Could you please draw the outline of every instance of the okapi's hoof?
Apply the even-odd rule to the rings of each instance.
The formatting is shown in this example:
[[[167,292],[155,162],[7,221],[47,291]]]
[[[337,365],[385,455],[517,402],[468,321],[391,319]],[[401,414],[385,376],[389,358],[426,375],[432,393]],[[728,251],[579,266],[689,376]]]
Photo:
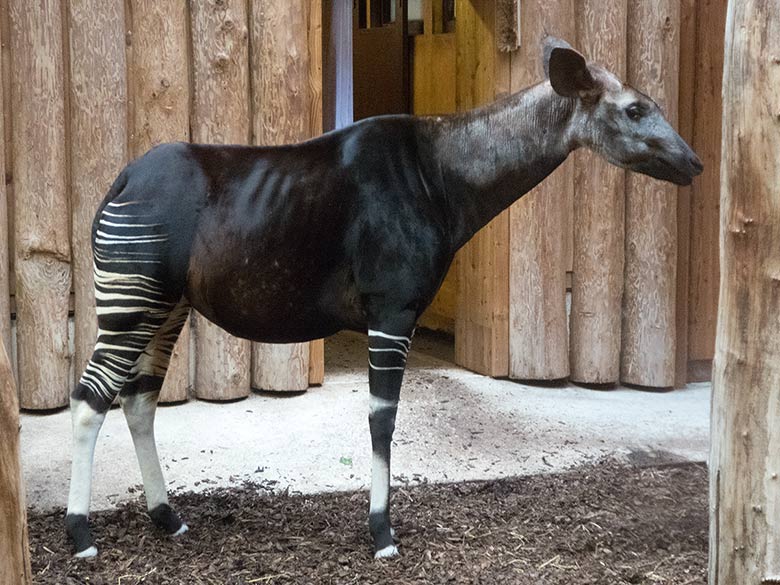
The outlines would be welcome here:
[[[182,522],[180,518],[168,504],[160,504],[148,512],[150,517],[155,525],[166,533],[172,536],[178,536],[188,531],[188,526]]]
[[[391,558],[399,556],[398,548],[394,545],[389,545],[376,552],[374,556],[375,559],[382,559]]]
[[[67,514],[65,519],[66,531],[69,537],[73,541],[75,548],[75,558],[91,558],[96,556],[98,551],[93,541],[90,530],[87,516],[80,514]]]

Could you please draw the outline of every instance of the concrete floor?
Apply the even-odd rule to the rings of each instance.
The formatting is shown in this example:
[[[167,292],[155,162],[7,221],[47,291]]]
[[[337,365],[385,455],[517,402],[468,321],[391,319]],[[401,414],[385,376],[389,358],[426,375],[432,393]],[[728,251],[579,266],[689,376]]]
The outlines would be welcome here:
[[[705,461],[708,449],[710,384],[691,384],[686,389],[659,393],[620,388],[604,392],[570,385],[532,386],[484,377],[453,366],[450,347],[437,338],[418,333],[404,385],[394,441],[393,474],[395,483],[484,479],[564,470],[608,456],[634,462]],[[161,460],[171,489],[200,490],[252,481],[279,489],[306,493],[365,488],[369,483],[371,454],[367,418],[366,337],[345,332],[326,343],[327,380],[323,386],[298,395],[251,395],[248,399],[224,405],[194,401],[158,410],[156,427]],[[22,415],[22,456],[29,504],[42,511],[66,504],[70,456],[70,417],[66,410],[55,415]],[[136,496],[140,477],[129,433],[119,410],[110,411],[98,442],[92,508],[104,509]]]

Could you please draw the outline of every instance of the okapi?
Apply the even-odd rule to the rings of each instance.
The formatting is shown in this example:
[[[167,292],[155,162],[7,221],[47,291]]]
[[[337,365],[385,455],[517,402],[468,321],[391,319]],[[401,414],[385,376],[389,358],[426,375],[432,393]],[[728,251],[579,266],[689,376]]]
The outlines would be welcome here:
[[[438,117],[398,115],[370,118],[299,144],[276,147],[227,146],[178,143],[158,146],[123,169],[97,211],[92,234],[98,329],[95,351],[71,397],[74,448],[66,527],[80,558],[97,554],[88,524],[94,446],[105,415],[117,394],[127,418],[142,473],[149,514],[156,525],[175,536],[188,530],[169,504],[153,435],[155,407],[174,344],[191,307],[233,335],[261,342],[284,343],[309,341],[349,329],[368,333],[369,423],[373,451],[369,524],[377,559],[398,554],[389,518],[390,452],[403,373],[416,322],[434,297],[456,253],[480,228],[543,180],[578,147],[590,148],[617,166],[681,185],[688,185],[704,168],[697,156],[669,124],[654,101],[585,58],[563,41],[549,38],[544,42],[545,81],[486,107],[465,113]]]

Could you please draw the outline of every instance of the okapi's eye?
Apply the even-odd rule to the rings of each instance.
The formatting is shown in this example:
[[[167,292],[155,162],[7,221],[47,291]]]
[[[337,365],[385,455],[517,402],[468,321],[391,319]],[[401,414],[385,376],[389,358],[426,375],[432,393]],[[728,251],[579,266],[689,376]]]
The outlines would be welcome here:
[[[626,108],[626,114],[630,119],[634,121],[638,121],[642,116],[642,109],[640,103],[633,103]]]

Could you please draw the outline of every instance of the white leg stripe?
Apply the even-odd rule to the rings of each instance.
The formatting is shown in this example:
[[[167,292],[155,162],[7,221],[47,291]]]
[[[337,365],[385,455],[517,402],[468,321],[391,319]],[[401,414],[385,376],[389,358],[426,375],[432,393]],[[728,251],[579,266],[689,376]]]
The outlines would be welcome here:
[[[405,341],[406,343],[410,343],[411,339],[407,337],[402,336],[398,336],[387,334],[382,332],[369,329],[367,334],[370,336],[379,337],[396,341]]]
[[[390,408],[398,408],[398,400],[390,400],[379,397],[373,395],[369,395],[369,412],[373,414],[378,411]]]
[[[391,348],[369,348],[370,353],[371,352],[393,352],[401,354],[405,359],[406,357],[408,352],[407,352],[403,350]]]
[[[370,495],[370,513],[386,511],[389,495],[389,468],[386,461],[378,454],[374,453],[372,459],[372,481]]]
[[[399,370],[403,371],[405,368],[404,366],[392,367],[381,367],[373,365],[373,364],[369,358],[369,367],[377,371],[384,371]]]

